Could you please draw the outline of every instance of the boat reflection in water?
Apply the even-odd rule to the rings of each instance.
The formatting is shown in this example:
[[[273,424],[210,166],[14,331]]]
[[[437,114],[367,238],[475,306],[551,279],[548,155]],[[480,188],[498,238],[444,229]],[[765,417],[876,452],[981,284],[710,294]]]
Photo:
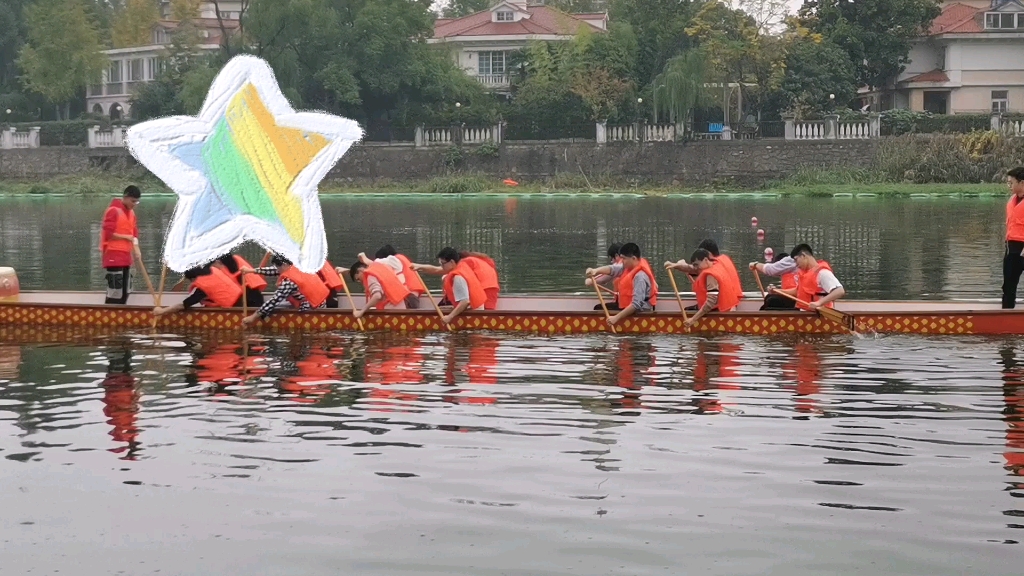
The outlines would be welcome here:
[[[1001,362],[1003,369],[1003,395],[1005,406],[1003,414],[1006,427],[1006,450],[1003,455],[1006,463],[1006,470],[1015,476],[1024,477],[1024,365],[1018,357],[1016,349],[1012,346],[1007,346],[1000,350]],[[1016,489],[1024,489],[1024,479],[1013,484]]]
[[[112,427],[109,433],[115,442],[125,445],[110,449],[111,453],[119,454],[124,460],[136,460],[140,449],[138,419],[140,408],[139,402],[141,394],[138,388],[139,380],[132,373],[132,351],[127,342],[123,342],[121,347],[108,350],[106,356],[108,364],[106,377],[102,380],[104,413],[108,419],[106,423]]]

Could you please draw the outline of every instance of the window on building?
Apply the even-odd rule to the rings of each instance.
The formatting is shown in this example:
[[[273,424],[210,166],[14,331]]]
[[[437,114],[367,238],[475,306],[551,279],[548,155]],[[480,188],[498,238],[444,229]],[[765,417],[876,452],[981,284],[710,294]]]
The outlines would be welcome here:
[[[496,21],[501,22],[512,22],[514,19],[514,15],[512,11],[506,10],[501,10],[496,13]]]
[[[993,90],[991,93],[991,109],[993,113],[1004,113],[1008,111],[1008,90]]]
[[[487,51],[478,53],[478,74],[482,76],[491,75],[504,75],[506,71],[505,52],[501,51]]]
[[[107,80],[109,83],[118,82],[122,82],[122,68],[120,60],[115,60],[110,62],[110,67],[109,65]]]
[[[985,14],[985,29],[1019,29],[1024,28],[1024,13],[1005,13],[991,12]]]
[[[127,69],[129,82],[138,82],[144,80],[144,73],[145,67],[143,58],[129,60]]]
[[[146,76],[146,80],[154,80],[158,74],[160,70],[160,62],[158,57],[147,57]]]

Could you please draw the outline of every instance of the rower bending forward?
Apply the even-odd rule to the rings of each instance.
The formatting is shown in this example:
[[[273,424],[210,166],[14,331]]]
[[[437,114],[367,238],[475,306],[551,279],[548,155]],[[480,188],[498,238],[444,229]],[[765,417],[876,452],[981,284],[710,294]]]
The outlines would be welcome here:
[[[787,290],[771,287],[770,292],[787,294],[809,305],[797,304],[799,308],[814,311],[822,307],[833,308],[833,302],[845,296],[845,290],[834,274],[828,262],[816,259],[810,246],[806,244],[800,244],[793,249],[791,256],[797,265],[797,288]]]

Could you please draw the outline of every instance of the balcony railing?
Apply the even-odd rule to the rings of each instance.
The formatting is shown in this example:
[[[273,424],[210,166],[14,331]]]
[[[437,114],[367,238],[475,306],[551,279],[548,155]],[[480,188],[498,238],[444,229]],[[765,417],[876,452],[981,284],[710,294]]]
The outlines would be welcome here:
[[[124,82],[108,82],[106,85],[106,95],[121,95],[125,94],[124,89]]]
[[[504,88],[509,87],[510,83],[508,75],[502,74],[489,74],[487,75],[479,75],[475,76],[477,81],[486,87],[491,88]]]

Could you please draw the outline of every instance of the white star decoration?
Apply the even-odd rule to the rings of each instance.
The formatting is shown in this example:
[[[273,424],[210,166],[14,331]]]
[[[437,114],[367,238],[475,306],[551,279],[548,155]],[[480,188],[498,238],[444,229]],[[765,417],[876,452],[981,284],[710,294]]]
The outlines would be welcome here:
[[[244,55],[233,58],[218,74],[197,117],[183,116],[168,117],[137,124],[127,131],[127,146],[138,161],[170,187],[179,197],[164,247],[164,262],[177,273],[209,262],[249,239],[269,250],[287,257],[301,270],[312,274],[321,268],[328,252],[317,187],[321,180],[354,143],[362,138],[362,131],[355,121],[320,112],[296,112],[282,95],[269,64],[258,58]]]

